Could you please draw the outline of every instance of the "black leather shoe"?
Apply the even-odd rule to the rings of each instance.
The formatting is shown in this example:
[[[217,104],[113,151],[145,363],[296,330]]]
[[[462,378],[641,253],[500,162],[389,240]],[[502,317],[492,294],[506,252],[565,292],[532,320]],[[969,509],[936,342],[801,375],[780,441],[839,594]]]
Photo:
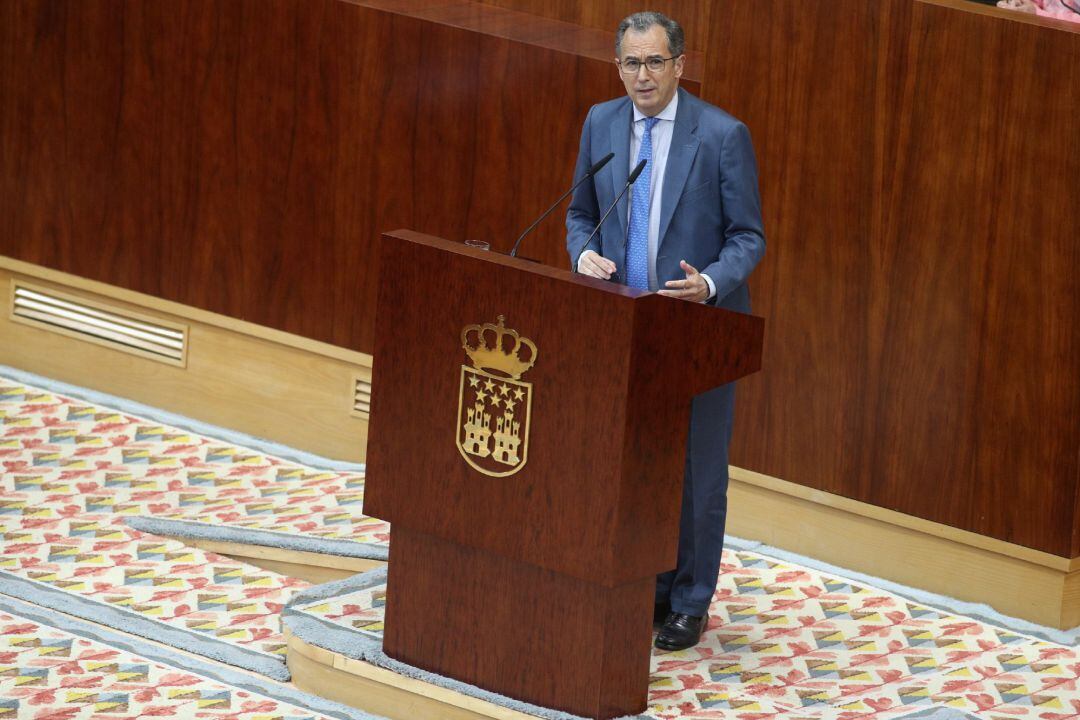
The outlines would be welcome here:
[[[655,640],[655,647],[662,650],[682,650],[695,646],[699,641],[701,636],[708,624],[708,615],[697,617],[680,613],[672,612],[666,619]]]
[[[665,602],[656,602],[654,605],[653,630],[657,630],[663,625],[667,618],[671,613],[671,609],[669,604]]]

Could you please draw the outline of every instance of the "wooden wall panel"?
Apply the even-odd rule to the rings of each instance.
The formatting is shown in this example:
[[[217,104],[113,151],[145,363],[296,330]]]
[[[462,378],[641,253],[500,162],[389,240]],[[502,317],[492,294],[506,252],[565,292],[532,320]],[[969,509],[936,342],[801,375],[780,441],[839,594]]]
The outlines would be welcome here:
[[[538,9],[532,9],[528,12],[512,9],[515,3],[494,4],[468,0],[340,0],[373,9],[377,9],[526,44],[595,60],[612,65],[615,20],[609,25],[593,27],[550,18],[551,13],[534,14]],[[704,54],[688,45],[682,83],[695,94],[700,88],[704,64]]]
[[[614,31],[620,21],[630,14],[643,10],[653,10],[662,12],[678,21],[684,28],[688,48],[700,51],[708,50],[710,0],[662,0],[650,3],[645,7],[635,0],[609,0],[605,2],[581,2],[577,0],[558,0],[543,2],[532,0],[482,0],[487,4],[534,14],[549,18],[609,32],[614,43]]]
[[[725,0],[714,3],[704,95],[749,123],[760,158],[769,250],[752,283],[755,312],[768,317],[764,372],[743,382],[732,462],[763,473],[1064,556],[1080,555],[1075,528],[1080,439],[1080,333],[1074,319],[1080,315],[1080,209],[1073,188],[1080,171],[1080,33],[1015,21],[996,11],[970,12],[960,3],[890,0],[869,6],[861,0]]]
[[[659,6],[687,25],[691,47],[708,49],[703,95],[749,123],[759,153],[769,250],[752,283],[756,312],[768,317],[764,372],[743,382],[733,460],[753,470],[1064,556],[1080,556],[1080,397],[1077,329],[1080,212],[1071,188],[1080,174],[1080,54],[1077,29],[949,0],[802,0],[683,0]],[[582,119],[589,105],[623,92],[603,49],[603,32],[631,9],[618,3],[425,2],[421,0],[175,0],[24,0],[0,4],[0,254],[361,351],[374,346],[375,240],[382,231],[405,227],[453,239],[484,238],[501,250],[569,181]],[[558,215],[533,237],[522,253],[556,266],[565,263]]]
[[[167,3],[109,0],[29,0],[0,4],[0,219],[0,254],[361,351],[372,348],[377,269],[371,247],[379,232],[405,227],[454,239],[485,238],[500,250],[569,184],[582,121],[590,104],[623,92],[612,63],[337,0],[183,0]],[[560,220],[556,215],[523,248],[523,254],[554,264],[565,264]],[[552,23],[538,19],[532,34],[545,35]],[[530,28],[519,23],[514,32],[529,37]]]

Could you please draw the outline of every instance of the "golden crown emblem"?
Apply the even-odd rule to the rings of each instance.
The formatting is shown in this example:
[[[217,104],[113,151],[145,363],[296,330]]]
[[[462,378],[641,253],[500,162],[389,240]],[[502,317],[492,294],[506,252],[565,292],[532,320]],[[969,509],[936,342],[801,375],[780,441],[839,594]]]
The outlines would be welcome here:
[[[514,379],[520,378],[522,374],[532,367],[536,360],[538,352],[536,346],[530,339],[522,337],[514,330],[505,327],[504,316],[499,315],[497,324],[469,325],[463,328],[461,336],[462,346],[475,368],[479,370],[494,371]],[[527,356],[522,357],[522,348],[528,351]]]

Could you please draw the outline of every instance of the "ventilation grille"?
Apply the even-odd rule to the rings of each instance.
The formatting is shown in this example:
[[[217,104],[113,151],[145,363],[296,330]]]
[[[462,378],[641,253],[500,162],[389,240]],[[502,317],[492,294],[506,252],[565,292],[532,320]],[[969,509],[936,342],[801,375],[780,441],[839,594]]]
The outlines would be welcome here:
[[[12,318],[33,325],[123,351],[177,365],[184,366],[187,341],[187,328],[181,325],[165,324],[155,319],[54,291],[17,282],[13,284],[12,307]]]
[[[353,404],[352,414],[361,417],[368,418],[370,414],[371,391],[372,387],[369,379],[354,375]]]

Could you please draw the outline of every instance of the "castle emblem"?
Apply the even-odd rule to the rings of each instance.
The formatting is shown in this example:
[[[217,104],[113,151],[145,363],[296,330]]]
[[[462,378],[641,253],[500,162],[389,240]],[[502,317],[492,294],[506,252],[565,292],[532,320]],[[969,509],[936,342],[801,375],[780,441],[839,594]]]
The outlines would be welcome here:
[[[504,316],[498,316],[498,324],[468,325],[461,332],[462,346],[472,365],[461,366],[457,439],[456,444],[462,456],[469,465],[483,474],[495,477],[509,476],[517,472],[526,464],[531,411],[532,384],[520,380],[521,376],[535,364],[538,352],[535,344],[512,329],[506,328]]]

